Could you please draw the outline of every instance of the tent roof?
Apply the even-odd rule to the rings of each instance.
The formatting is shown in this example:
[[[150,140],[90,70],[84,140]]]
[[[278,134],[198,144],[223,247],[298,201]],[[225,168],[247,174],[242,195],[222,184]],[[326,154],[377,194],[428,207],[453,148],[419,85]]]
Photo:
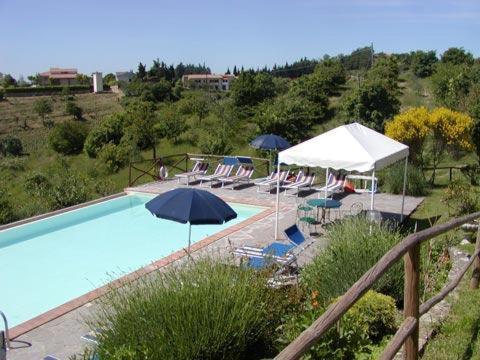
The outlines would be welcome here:
[[[408,156],[409,152],[409,147],[358,123],[353,123],[348,125],[344,125],[324,133],[290,148],[279,153],[279,160],[281,163],[292,164],[303,166],[351,170],[362,172],[381,169]]]

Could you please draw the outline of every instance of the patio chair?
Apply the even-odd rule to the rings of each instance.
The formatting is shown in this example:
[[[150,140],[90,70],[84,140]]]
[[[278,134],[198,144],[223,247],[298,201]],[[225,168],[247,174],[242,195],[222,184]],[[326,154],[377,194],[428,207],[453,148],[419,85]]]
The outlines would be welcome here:
[[[229,177],[235,165],[231,164],[218,164],[216,169],[214,173],[210,175],[204,175],[197,177],[197,180],[200,180],[200,186],[205,182],[209,182],[211,187],[215,184],[217,180],[223,177]]]
[[[277,181],[280,180],[280,185],[282,186],[289,174],[289,170],[284,170],[280,171],[280,175],[279,176],[277,172],[272,172],[268,177],[262,180],[255,183],[257,187],[257,192],[263,192],[268,193],[273,189],[271,188],[277,186]],[[261,191],[262,187],[266,187],[269,189]]]
[[[224,188],[226,183],[230,185],[230,189],[234,189],[235,187],[243,183],[249,184],[255,168],[251,159],[252,158],[242,157],[237,157],[237,159],[240,164],[239,168],[237,170],[236,174],[232,176],[224,177],[219,178],[218,181],[222,183],[222,188]]]
[[[205,175],[208,169],[209,165],[207,162],[200,161],[196,161],[195,165],[194,166],[190,172],[187,172],[175,175],[178,179],[179,184],[182,178],[187,180],[186,181],[186,185],[189,185],[190,181],[190,178],[195,178],[198,176]]]
[[[297,176],[294,182],[283,186],[285,190],[285,195],[288,196],[294,196],[294,195],[298,197],[299,192],[303,190],[311,189],[315,179],[315,173],[311,173],[307,175],[302,172],[304,171],[300,171]],[[287,191],[291,189],[296,190],[296,192],[292,194],[288,194]]]
[[[327,193],[327,197],[329,197],[335,193],[341,192],[343,189],[345,182],[346,176],[344,175],[335,176],[334,174],[330,173],[328,179],[327,184],[321,188],[316,189],[320,195],[326,192]]]

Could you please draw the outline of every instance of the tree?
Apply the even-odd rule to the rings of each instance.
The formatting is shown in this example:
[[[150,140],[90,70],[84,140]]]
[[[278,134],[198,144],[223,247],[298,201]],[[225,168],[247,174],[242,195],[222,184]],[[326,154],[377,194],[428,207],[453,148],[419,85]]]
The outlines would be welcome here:
[[[349,121],[358,121],[380,132],[383,132],[385,121],[397,114],[400,108],[400,102],[396,95],[391,92],[384,84],[377,82],[367,82],[347,94],[343,101],[342,107],[345,114]]]
[[[430,133],[430,113],[428,109],[423,107],[409,109],[397,115],[390,121],[385,124],[385,134],[391,138],[408,145],[410,149],[410,158],[413,163],[423,167],[423,154],[425,142]]]
[[[297,143],[307,138],[313,126],[317,121],[316,111],[314,103],[302,97],[296,97],[282,96],[262,103],[256,111],[254,119],[257,125],[257,134],[265,134],[272,133],[283,137],[293,143]]]
[[[151,92],[153,96],[156,101],[160,102],[172,99],[172,86],[170,82],[164,79],[161,79],[156,83],[151,86]]]
[[[441,59],[442,63],[448,63],[454,65],[472,65],[474,62],[474,58],[471,53],[466,51],[462,48],[452,47],[447,50],[442,54]]]
[[[67,155],[77,154],[82,151],[88,131],[85,124],[69,121],[68,121],[55,125],[49,137],[49,144],[52,149],[60,154]]]
[[[137,73],[137,78],[141,81],[142,81],[146,80],[147,74],[146,70],[146,66],[140,62],[138,66]]]
[[[17,82],[15,78],[9,74],[7,74],[3,76],[2,84],[4,88],[11,87],[13,87],[17,85]]]
[[[108,86],[111,86],[116,84],[116,78],[114,74],[112,73],[107,73],[103,78],[103,83]]]
[[[264,73],[255,74],[252,70],[247,72],[241,72],[237,79],[234,80],[231,86],[231,96],[236,106],[253,106],[261,102],[266,99],[271,98],[275,96],[275,84],[271,75]]]
[[[74,101],[70,100],[68,100],[66,104],[65,111],[67,114],[73,116],[74,119],[77,120],[82,120],[83,112],[82,108],[77,105]]]
[[[41,78],[39,74],[37,72],[35,75],[31,75],[26,78],[31,82],[32,85],[40,85],[41,83]]]
[[[84,74],[77,74],[76,78],[77,82],[81,85],[90,85],[91,83],[91,77],[88,76]]]
[[[7,135],[7,136],[1,139],[0,140],[0,154],[4,156],[8,156],[9,155],[14,156],[18,156],[22,154],[23,152],[23,146],[21,141],[19,138],[9,135]]]
[[[418,50],[411,53],[411,67],[414,74],[419,77],[424,78],[432,75],[435,69],[435,65],[438,61],[435,51],[424,51]]]
[[[53,111],[52,101],[42,98],[34,101],[33,109],[36,113],[42,120],[43,125],[46,127],[50,127],[53,125],[53,121],[46,121],[48,115],[52,113]]]
[[[452,109],[459,109],[460,106],[463,100],[468,93],[471,85],[470,72],[470,67],[463,65],[457,65],[450,63],[442,63],[437,65],[435,74],[431,77],[434,96],[437,103]]]
[[[229,68],[227,68],[227,70],[225,74],[230,75],[231,73]]]
[[[160,118],[160,122],[154,126],[155,130],[159,135],[160,137],[169,139],[175,144],[177,143],[179,138],[188,128],[185,118],[172,108],[170,107],[161,113]]]
[[[313,73],[313,77],[317,77],[319,82],[320,81],[324,83],[325,90],[327,91],[328,95],[333,95],[337,91],[339,86],[345,84],[347,76],[345,69],[340,61],[329,59],[326,60],[324,60],[317,65]]]
[[[125,117],[126,121],[125,126],[125,136],[127,135],[131,137],[137,146],[142,150],[150,148],[152,150],[153,158],[156,158],[156,147],[158,140],[158,135],[154,128],[158,120],[155,111],[155,107],[151,102],[135,101],[128,105],[128,106],[125,110]]]
[[[376,61],[374,65],[367,73],[366,80],[372,82],[383,83],[388,89],[388,90],[394,94],[398,91],[398,83],[400,70],[398,64],[394,58],[388,57],[390,58],[381,58]]]
[[[124,125],[126,121],[125,113],[122,112],[113,114],[107,116],[90,131],[85,141],[84,150],[90,158],[95,158],[101,150],[104,145],[111,143],[115,145],[119,144],[124,134]]]

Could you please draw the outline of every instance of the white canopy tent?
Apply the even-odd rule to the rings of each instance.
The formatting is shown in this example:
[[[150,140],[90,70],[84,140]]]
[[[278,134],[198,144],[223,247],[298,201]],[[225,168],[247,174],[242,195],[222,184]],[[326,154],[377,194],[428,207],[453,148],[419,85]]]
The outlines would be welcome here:
[[[409,147],[358,123],[341,126],[278,153],[278,171],[280,171],[280,164],[295,165],[311,167],[321,167],[327,169],[326,179],[328,176],[328,169],[332,168],[337,170],[342,169],[349,171],[368,172],[372,171],[371,211],[374,209],[374,185],[375,171],[379,170],[400,160],[405,159],[405,165],[401,217],[403,221],[404,200],[405,194]],[[278,218],[280,181],[277,181],[275,235],[278,239]]]

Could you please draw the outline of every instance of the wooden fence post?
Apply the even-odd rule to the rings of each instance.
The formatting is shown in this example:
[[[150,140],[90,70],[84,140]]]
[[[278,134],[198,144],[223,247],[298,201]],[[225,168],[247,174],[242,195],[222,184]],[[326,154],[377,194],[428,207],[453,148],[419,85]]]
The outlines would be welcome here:
[[[472,278],[470,283],[470,287],[473,289],[478,289],[479,285],[480,277],[480,255],[478,255],[474,261],[473,265]],[[479,250],[480,248],[480,224],[479,227],[477,231],[476,243],[475,248],[475,252]]]
[[[129,186],[128,184],[129,187],[132,186],[132,165],[133,164],[129,163],[129,184],[128,182]]]
[[[418,325],[419,313],[419,291],[420,269],[420,244],[417,244],[408,250],[404,257],[405,278],[404,299],[404,314],[405,318],[412,317],[417,319],[417,325],[411,335],[406,339],[404,348],[405,352],[405,360],[418,360],[418,353],[419,329]]]

